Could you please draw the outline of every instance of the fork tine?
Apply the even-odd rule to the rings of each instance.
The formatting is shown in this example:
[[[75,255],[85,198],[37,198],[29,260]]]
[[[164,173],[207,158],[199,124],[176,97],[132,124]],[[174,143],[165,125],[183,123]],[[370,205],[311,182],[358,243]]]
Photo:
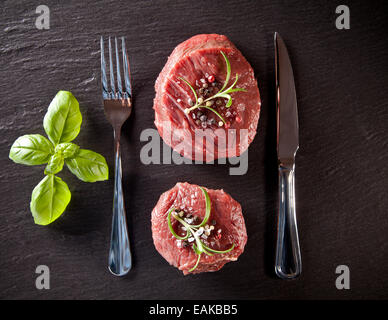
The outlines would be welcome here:
[[[130,70],[127,53],[125,45],[125,39],[126,38],[122,37],[122,46],[123,64],[124,70],[125,88],[125,92],[129,95],[127,96],[131,97],[131,91],[130,74]]]
[[[122,98],[122,88],[121,75],[119,59],[119,54],[117,41],[117,37],[115,37],[115,44],[116,58],[117,76],[116,74],[117,79],[118,93],[118,97],[121,98]]]
[[[112,98],[116,98],[116,92],[115,85],[113,65],[112,54],[111,38],[109,36],[109,51],[110,69],[110,78],[112,93]]]
[[[104,49],[104,44],[102,35],[100,40],[101,54],[101,73],[102,91],[103,99],[107,99],[108,97],[108,88],[106,72],[106,67]]]

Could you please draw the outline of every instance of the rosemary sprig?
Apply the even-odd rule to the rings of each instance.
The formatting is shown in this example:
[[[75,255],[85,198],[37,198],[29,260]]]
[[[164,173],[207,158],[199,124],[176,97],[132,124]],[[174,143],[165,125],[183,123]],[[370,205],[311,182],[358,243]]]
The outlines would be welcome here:
[[[224,52],[220,51],[226,63],[227,73],[225,81],[221,89],[214,95],[200,102],[197,100],[199,100],[196,92],[192,85],[188,81],[183,78],[178,77],[183,81],[189,86],[194,95],[195,99],[195,105],[189,108],[186,108],[184,112],[188,114],[192,111],[198,108],[205,108],[211,111],[217,115],[221,119],[224,124],[226,124],[225,119],[214,109],[209,106],[206,106],[206,102],[219,98],[223,98],[228,100],[226,104],[226,108],[229,108],[232,104],[232,98],[230,93],[237,92],[245,92],[248,90],[241,88],[234,88],[238,80],[238,74],[236,74],[234,83],[226,89],[227,86],[230,79],[231,73],[231,66],[229,61],[227,57]]]
[[[202,253],[204,253],[210,256],[214,254],[220,254],[229,252],[233,250],[235,246],[234,242],[230,249],[222,251],[212,249],[205,245],[200,238],[197,232],[201,228],[206,224],[210,216],[211,208],[211,203],[210,198],[207,192],[204,188],[200,187],[205,197],[206,207],[205,216],[201,223],[197,225],[193,225],[189,224],[178,216],[177,214],[172,214],[175,210],[175,208],[171,208],[167,215],[168,226],[173,236],[179,240],[186,240],[192,236],[196,240],[192,247],[194,251],[198,256],[196,263],[189,271],[190,272],[194,271],[197,267],[200,261]],[[171,215],[186,228],[186,236],[180,236],[174,231],[171,220]]]

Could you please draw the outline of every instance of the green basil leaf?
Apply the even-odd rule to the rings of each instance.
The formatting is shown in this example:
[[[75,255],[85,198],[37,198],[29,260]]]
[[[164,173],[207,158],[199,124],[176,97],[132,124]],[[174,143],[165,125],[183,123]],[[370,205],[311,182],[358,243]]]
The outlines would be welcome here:
[[[52,143],[47,139],[43,136],[38,134],[34,134],[30,135],[25,135],[18,138],[13,144],[10,150],[9,157],[12,160],[17,163],[28,165],[40,165],[48,162],[54,150]]]
[[[54,221],[63,213],[71,199],[71,193],[66,183],[60,178],[51,174],[46,176],[33,190],[30,207],[35,223],[41,225],[47,225]]]
[[[94,182],[98,181],[107,180],[109,176],[109,170],[105,158],[101,155],[95,152],[88,150],[80,149],[76,155],[71,158],[65,159],[65,162],[70,171],[75,175],[81,180],[87,182]]]
[[[73,143],[68,142],[66,143],[62,143],[58,144],[55,148],[55,153],[60,153],[62,154],[64,158],[69,158],[74,156],[79,149],[79,148],[80,147]]]
[[[55,153],[50,159],[46,167],[44,172],[46,175],[49,174],[55,174],[59,172],[63,169],[64,162],[64,158],[62,154],[60,153]]]
[[[44,118],[43,126],[49,138],[55,145],[59,143],[72,141],[78,135],[82,121],[82,116],[79,108],[79,104],[75,97],[69,91],[59,91],[50,104],[47,112]]]

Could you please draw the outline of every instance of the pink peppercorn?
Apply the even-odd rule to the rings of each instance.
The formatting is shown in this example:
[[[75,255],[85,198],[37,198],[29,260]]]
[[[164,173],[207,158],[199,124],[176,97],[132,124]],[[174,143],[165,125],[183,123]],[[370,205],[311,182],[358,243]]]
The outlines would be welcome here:
[[[215,77],[212,75],[211,74],[208,78],[208,81],[211,83],[215,81]]]

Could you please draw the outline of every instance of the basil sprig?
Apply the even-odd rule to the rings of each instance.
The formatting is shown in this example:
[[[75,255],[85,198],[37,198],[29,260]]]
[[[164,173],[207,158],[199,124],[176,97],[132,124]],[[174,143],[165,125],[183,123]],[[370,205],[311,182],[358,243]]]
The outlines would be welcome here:
[[[8,157],[16,163],[28,165],[36,165],[47,164],[44,171],[45,176],[32,192],[30,207],[35,223],[41,225],[46,225],[56,220],[65,210],[71,199],[71,193],[66,183],[60,178],[54,175],[63,169],[64,164],[81,180],[87,182],[103,181],[108,179],[109,172],[105,157],[93,151],[82,149],[71,141],[75,139],[79,133],[82,121],[82,117],[77,99],[68,91],[59,91],[50,104],[43,122],[44,129],[49,139],[39,134],[24,135],[18,138],[13,144]]]
[[[179,240],[186,240],[191,237],[194,237],[195,241],[192,246],[193,250],[198,256],[195,265],[188,271],[191,272],[197,268],[201,258],[202,252],[210,256],[214,254],[221,254],[229,252],[233,250],[236,244],[232,244],[231,248],[223,251],[211,249],[203,243],[200,237],[197,233],[200,228],[206,225],[206,224],[209,219],[211,211],[211,203],[210,198],[207,192],[204,188],[200,187],[205,197],[206,208],[205,215],[201,223],[197,225],[193,225],[189,224],[177,215],[172,213],[175,212],[175,208],[171,208],[168,213],[167,217],[167,221],[170,231],[175,238]],[[171,215],[186,228],[186,236],[179,236],[175,231],[172,225],[171,219]]]

